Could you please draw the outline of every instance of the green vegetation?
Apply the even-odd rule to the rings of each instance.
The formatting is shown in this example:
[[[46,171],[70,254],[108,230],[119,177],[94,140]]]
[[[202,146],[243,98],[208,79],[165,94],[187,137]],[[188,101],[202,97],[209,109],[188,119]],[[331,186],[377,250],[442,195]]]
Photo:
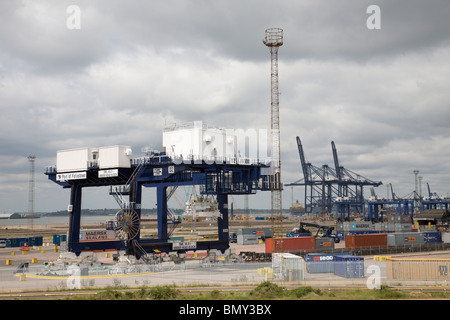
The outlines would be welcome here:
[[[179,296],[179,292],[174,286],[170,286],[158,286],[149,288],[143,287],[136,291],[126,291],[108,288],[101,292],[93,296],[90,296],[89,299],[102,300],[148,300],[146,299],[155,300],[166,300],[177,299]]]
[[[238,292],[225,292],[215,289],[209,292],[194,293],[192,292],[182,292],[173,285],[169,285],[150,287],[143,287],[138,289],[114,288],[108,288],[94,295],[73,297],[69,299],[110,300],[384,300],[407,299],[450,299],[450,293],[440,292],[431,293],[409,292],[399,291],[391,289],[386,286],[381,286],[381,288],[372,290],[364,289],[327,290],[315,289],[309,286],[302,286],[288,290],[274,283],[266,281],[261,283],[252,290],[246,292],[242,291]]]

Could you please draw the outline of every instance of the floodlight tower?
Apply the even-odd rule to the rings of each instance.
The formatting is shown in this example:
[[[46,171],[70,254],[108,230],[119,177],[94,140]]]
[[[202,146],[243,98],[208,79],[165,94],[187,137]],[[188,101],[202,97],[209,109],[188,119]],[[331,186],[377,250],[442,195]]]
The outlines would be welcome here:
[[[28,205],[29,203],[28,210],[28,215],[31,222],[31,230],[33,230],[33,226],[34,220],[33,222],[34,216],[34,197],[35,181],[34,177],[35,167],[35,162],[36,156],[32,155],[29,155],[28,158],[30,165],[29,187],[29,200]]]
[[[266,46],[270,48],[271,58],[271,135],[272,139],[271,152],[271,205],[272,230],[274,227],[274,219],[279,219],[280,227],[281,229],[282,213],[282,194],[281,171],[280,148],[280,132],[279,109],[278,71],[278,48],[283,45],[283,30],[280,28],[270,28],[265,30],[265,38],[263,42]]]

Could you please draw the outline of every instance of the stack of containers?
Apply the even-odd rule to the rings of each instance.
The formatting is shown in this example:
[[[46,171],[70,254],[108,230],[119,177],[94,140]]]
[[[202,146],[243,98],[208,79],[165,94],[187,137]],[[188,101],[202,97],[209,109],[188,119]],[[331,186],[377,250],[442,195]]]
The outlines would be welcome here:
[[[408,215],[400,215],[396,214],[398,215],[390,215],[388,219],[388,231],[395,232],[411,232],[412,228],[412,224],[411,217]]]
[[[375,231],[378,231],[380,233],[388,233],[386,232],[390,231],[388,227],[390,225],[387,223],[382,222],[378,223],[375,223],[374,226]]]
[[[346,235],[353,234],[363,234],[376,232],[372,230],[372,223],[368,221],[353,221],[351,222],[338,222],[337,225],[337,236],[342,240],[344,240]]]

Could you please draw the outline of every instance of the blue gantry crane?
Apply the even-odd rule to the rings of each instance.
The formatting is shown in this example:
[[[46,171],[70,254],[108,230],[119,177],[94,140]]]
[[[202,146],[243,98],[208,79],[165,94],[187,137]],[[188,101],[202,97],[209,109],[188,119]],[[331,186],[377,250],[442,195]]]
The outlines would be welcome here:
[[[321,167],[315,166],[306,160],[302,144],[300,139],[297,135],[297,145],[303,174],[303,178],[287,185],[288,186],[305,186],[304,193],[305,214],[320,213],[324,214],[331,211],[333,207],[335,195],[337,191],[336,186],[338,180],[336,172],[326,164]]]
[[[363,190],[364,186],[378,186],[383,183],[380,181],[374,181],[364,177],[340,165],[336,147],[334,141],[331,142],[334,162],[334,169],[325,164],[321,167],[317,167],[306,161],[302,144],[300,138],[296,137],[303,175],[303,179],[286,185],[291,186],[305,186],[305,213],[311,213],[318,211],[323,214],[332,212],[333,208],[336,208],[336,216],[338,220],[348,220],[351,211],[363,212],[364,208],[364,194]]]
[[[428,197],[421,197],[421,201],[422,211],[427,210],[432,210],[441,209],[448,210],[449,208],[450,203],[450,199],[443,196],[439,196],[436,192],[432,192],[429,183],[427,182]]]
[[[54,167],[47,167],[46,174],[50,180],[65,188],[70,189],[68,249],[78,255],[83,251],[106,250],[110,249],[124,250],[138,258],[142,257],[149,253],[166,252],[174,252],[183,253],[190,250],[219,250],[223,252],[229,247],[228,202],[228,195],[253,194],[258,190],[270,191],[270,170],[268,165],[259,163],[253,164],[248,163],[242,164],[235,160],[230,162],[223,159],[214,162],[201,160],[185,159],[181,161],[175,161],[163,152],[159,152],[142,158],[130,160],[131,164],[124,167],[119,166],[102,170],[94,160],[82,172],[61,173]],[[220,214],[217,220],[217,228],[218,240],[210,240],[191,242],[169,242],[170,229],[180,221],[171,215],[166,203],[176,187],[199,185],[201,194],[216,195]],[[108,228],[115,231],[116,239],[107,241],[80,239],[81,204],[83,188],[110,186],[110,193],[119,204],[120,208],[113,220],[108,222]],[[156,188],[158,231],[158,236],[154,238],[141,238],[140,231],[142,192],[143,188]]]

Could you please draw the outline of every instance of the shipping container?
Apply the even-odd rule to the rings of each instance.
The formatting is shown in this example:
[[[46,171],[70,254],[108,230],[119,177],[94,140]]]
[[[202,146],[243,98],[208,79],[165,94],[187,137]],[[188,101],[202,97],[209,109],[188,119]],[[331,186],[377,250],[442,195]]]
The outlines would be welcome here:
[[[266,239],[265,244],[265,253],[290,252],[315,251],[316,242],[316,238],[312,236],[307,237],[292,237],[274,238],[270,238]]]
[[[423,233],[413,232],[406,232],[404,233],[396,233],[388,234],[387,237],[387,242],[388,246],[396,246],[413,245],[417,245],[424,244],[424,237]]]
[[[288,233],[287,232],[286,237],[309,237],[312,235],[309,233]]]
[[[450,232],[443,232],[442,235],[442,241],[445,243],[450,243]]]
[[[305,262],[303,258],[299,256],[293,254],[287,253],[273,253],[272,258],[272,268],[275,274],[280,280],[287,281],[303,281],[304,279]]]
[[[316,238],[316,249],[319,250],[329,250],[334,249],[334,239],[332,238]]]
[[[450,259],[391,259],[386,261],[386,278],[396,280],[419,280],[426,281],[424,280],[446,281],[450,280],[450,276],[449,272],[450,268]]]
[[[355,231],[372,230],[372,224],[371,222],[363,221],[355,221],[353,222],[338,222],[336,228],[337,231]]]
[[[334,253],[330,254],[322,253],[307,253],[305,256],[306,270],[310,273],[334,273],[334,257],[338,255],[348,255],[348,253]]]
[[[58,245],[60,245],[61,241],[65,242],[66,240],[67,242],[67,236],[65,235],[53,235],[53,244]]]
[[[442,236],[441,232],[423,232],[424,238],[424,242],[427,243],[442,243]]]
[[[372,230],[372,223],[370,222],[364,222],[360,221],[362,222],[350,222],[350,230],[347,231],[357,231]]]
[[[354,235],[371,234],[376,234],[380,233],[379,231],[371,230],[367,230],[363,231],[350,231],[346,234],[350,235]]]
[[[253,234],[241,235],[238,234],[237,237],[237,244],[242,245],[258,244],[258,236]]]
[[[251,234],[260,236],[263,239],[272,237],[272,229],[270,228],[242,228],[238,229],[238,235],[251,235]]]
[[[411,232],[412,228],[412,224],[409,222],[403,223],[404,222],[400,223],[394,223],[394,230],[392,231],[399,232]]]
[[[377,231],[381,232],[381,233],[389,231],[388,228],[388,223],[381,222],[383,223],[375,223],[374,225],[374,229]]]
[[[27,247],[36,246],[42,246],[43,242],[43,237],[41,236],[42,237],[38,237],[18,238],[12,238],[6,239],[6,247],[16,247],[29,246]]]
[[[334,274],[346,278],[357,278],[364,277],[364,258],[350,255],[336,255],[334,258]]]
[[[397,223],[408,222],[411,224],[411,220],[412,220],[410,216],[408,215],[400,215],[396,214],[398,215],[390,215],[388,219],[389,222]]]
[[[379,233],[377,234],[352,235],[347,235],[345,238],[345,248],[355,248],[378,247],[387,247],[387,233]]]

